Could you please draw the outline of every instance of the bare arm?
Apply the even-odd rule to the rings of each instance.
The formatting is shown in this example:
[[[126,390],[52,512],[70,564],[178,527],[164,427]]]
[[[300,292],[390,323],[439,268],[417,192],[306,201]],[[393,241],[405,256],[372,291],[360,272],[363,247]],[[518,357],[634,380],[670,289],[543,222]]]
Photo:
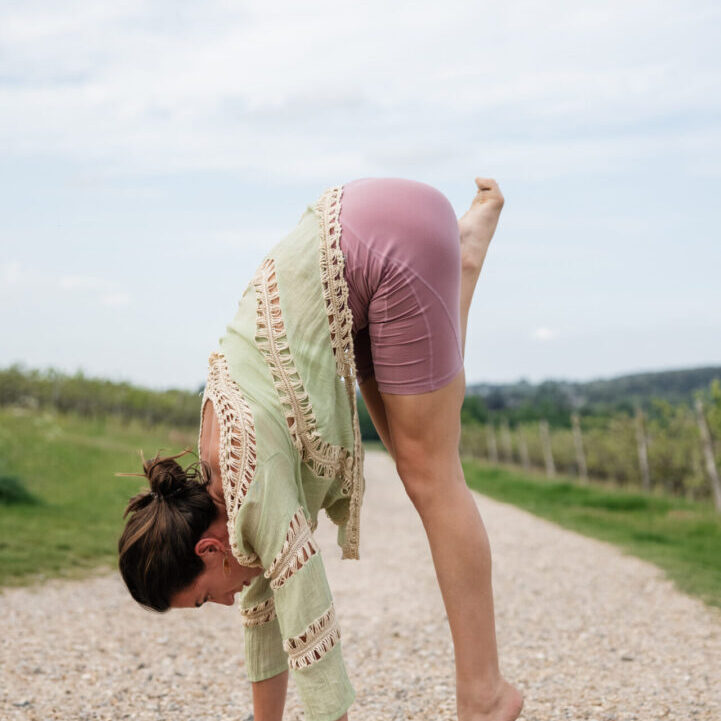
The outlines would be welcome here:
[[[287,689],[288,670],[278,675],[262,681],[252,683],[254,714],[254,721],[282,721]],[[348,714],[346,713],[337,721],[348,721]]]
[[[289,672],[285,671],[278,675],[262,681],[252,683],[254,714],[254,721],[282,721],[285,702]],[[337,721],[348,721],[348,714],[346,713]]]
[[[280,674],[262,681],[252,683],[254,715],[254,721],[282,721],[287,689],[289,671],[286,670]]]

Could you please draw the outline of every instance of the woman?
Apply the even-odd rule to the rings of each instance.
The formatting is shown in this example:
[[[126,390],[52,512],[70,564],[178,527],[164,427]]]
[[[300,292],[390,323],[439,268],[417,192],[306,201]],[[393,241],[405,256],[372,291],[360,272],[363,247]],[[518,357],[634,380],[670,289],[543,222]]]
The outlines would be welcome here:
[[[343,558],[358,558],[359,516],[364,487],[363,458],[355,396],[356,379],[374,423],[423,522],[450,625],[455,649],[458,719],[511,721],[521,713],[522,697],[499,673],[494,624],[490,550],[485,528],[465,481],[459,457],[460,410],[466,388],[463,360],[468,313],[474,289],[504,201],[495,180],[476,178],[478,190],[468,212],[458,221],[446,196],[424,183],[394,178],[365,178],[325,190],[314,206],[308,206],[295,229],[268,253],[245,290],[236,315],[212,356],[201,409],[199,464],[183,470],[172,456],[143,462],[152,491],[132,498],[125,513],[132,513],[119,544],[121,574],[135,600],[154,610],[201,605],[208,601],[230,605],[239,591],[248,675],[253,684],[255,720],[281,719],[290,666],[310,721],[345,720],[354,695],[341,655],[340,634],[319,550],[312,535],[321,507],[336,525]]]

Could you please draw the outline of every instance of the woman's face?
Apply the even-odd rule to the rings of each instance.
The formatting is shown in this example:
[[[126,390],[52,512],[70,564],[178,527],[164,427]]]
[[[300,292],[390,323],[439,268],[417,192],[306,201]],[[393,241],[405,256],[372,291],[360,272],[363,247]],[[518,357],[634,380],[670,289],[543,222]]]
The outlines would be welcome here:
[[[226,605],[233,605],[234,596],[250,583],[252,579],[263,572],[263,568],[251,568],[238,564],[231,551],[227,539],[227,529],[223,540],[223,528],[218,529],[218,523],[213,523],[196,545],[195,551],[203,560],[205,568],[192,584],[176,594],[171,600],[171,608],[181,608],[198,607],[209,601]],[[226,558],[226,571],[223,567],[223,558]]]

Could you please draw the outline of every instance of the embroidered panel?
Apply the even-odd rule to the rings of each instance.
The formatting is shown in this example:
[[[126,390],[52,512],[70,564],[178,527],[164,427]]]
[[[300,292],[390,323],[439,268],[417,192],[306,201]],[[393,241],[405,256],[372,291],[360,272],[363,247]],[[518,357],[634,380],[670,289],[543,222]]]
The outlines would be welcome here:
[[[300,507],[294,514],[290,522],[283,546],[265,572],[265,578],[270,579],[270,587],[275,590],[279,588],[313,556],[319,549],[314,538],[302,507]]]
[[[256,445],[254,421],[251,409],[243,397],[238,386],[230,376],[227,361],[224,355],[218,352],[210,354],[208,376],[201,406],[201,422],[198,448],[203,429],[203,409],[207,399],[211,401],[218,420],[220,437],[219,460],[222,483],[228,518],[227,526],[232,553],[241,565],[258,567],[262,565],[256,554],[241,554],[236,537],[235,523],[238,512],[244,500],[254,476],[256,464]]]
[[[334,609],[332,603],[330,608],[321,616],[309,625],[301,635],[284,640],[283,647],[288,655],[288,661],[290,668],[295,670],[305,668],[322,659],[340,640],[340,631],[336,621]]]
[[[344,493],[350,496],[350,511],[346,529],[346,538],[343,548],[342,558],[358,558],[360,513],[365,483],[363,472],[363,453],[355,390],[356,372],[352,331],[352,313],[348,300],[349,289],[344,275],[345,260],[340,243],[342,230],[340,219],[343,185],[328,188],[320,197],[314,207],[321,229],[320,262],[323,292],[330,328],[331,341],[336,361],[337,375],[343,379],[351,410],[354,436],[353,454],[346,458],[343,483]]]
[[[256,290],[257,308],[256,343],[270,369],[279,398],[284,410],[291,438],[303,461],[309,464],[316,476],[332,479],[345,475],[344,471],[350,454],[345,448],[325,442],[317,430],[317,422],[308,393],[304,387],[302,379],[297,369],[290,349],[282,314],[275,265],[272,258],[266,258],[254,275],[253,282]]]
[[[260,603],[250,608],[240,608],[241,618],[241,622],[244,627],[254,627],[266,624],[272,621],[276,618],[275,606],[273,596]]]
[[[321,225],[320,267],[324,298],[330,326],[331,341],[336,362],[337,375],[348,381],[355,382],[355,366],[352,330],[352,313],[348,299],[349,291],[344,275],[345,259],[340,245],[341,231],[340,215],[343,186],[336,186],[325,191],[316,205],[315,210]]]

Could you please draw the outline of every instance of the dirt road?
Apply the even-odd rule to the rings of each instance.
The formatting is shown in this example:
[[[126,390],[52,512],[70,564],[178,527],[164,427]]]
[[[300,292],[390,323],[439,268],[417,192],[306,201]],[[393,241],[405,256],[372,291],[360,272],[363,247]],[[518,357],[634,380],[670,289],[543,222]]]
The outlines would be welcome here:
[[[476,496],[491,540],[497,631],[502,671],[525,692],[525,721],[592,719],[596,721],[721,720],[721,613],[675,590],[656,567],[623,554],[612,546],[576,535],[507,505]],[[116,574],[79,582],[54,581],[33,589],[10,589],[0,596],[3,630],[0,642],[0,718],[16,721],[119,719],[191,721],[248,719],[252,712],[250,686],[244,676],[242,634],[237,608],[209,605],[200,610],[177,610],[161,616],[138,608]],[[355,721],[406,719],[441,721],[454,719],[454,675],[451,639],[423,528],[387,455],[369,451],[366,457],[367,492],[361,522],[361,561],[341,561],[334,528],[323,515],[317,530],[341,628],[344,656],[358,696],[348,716]],[[285,719],[302,719],[301,706],[291,680]]]

